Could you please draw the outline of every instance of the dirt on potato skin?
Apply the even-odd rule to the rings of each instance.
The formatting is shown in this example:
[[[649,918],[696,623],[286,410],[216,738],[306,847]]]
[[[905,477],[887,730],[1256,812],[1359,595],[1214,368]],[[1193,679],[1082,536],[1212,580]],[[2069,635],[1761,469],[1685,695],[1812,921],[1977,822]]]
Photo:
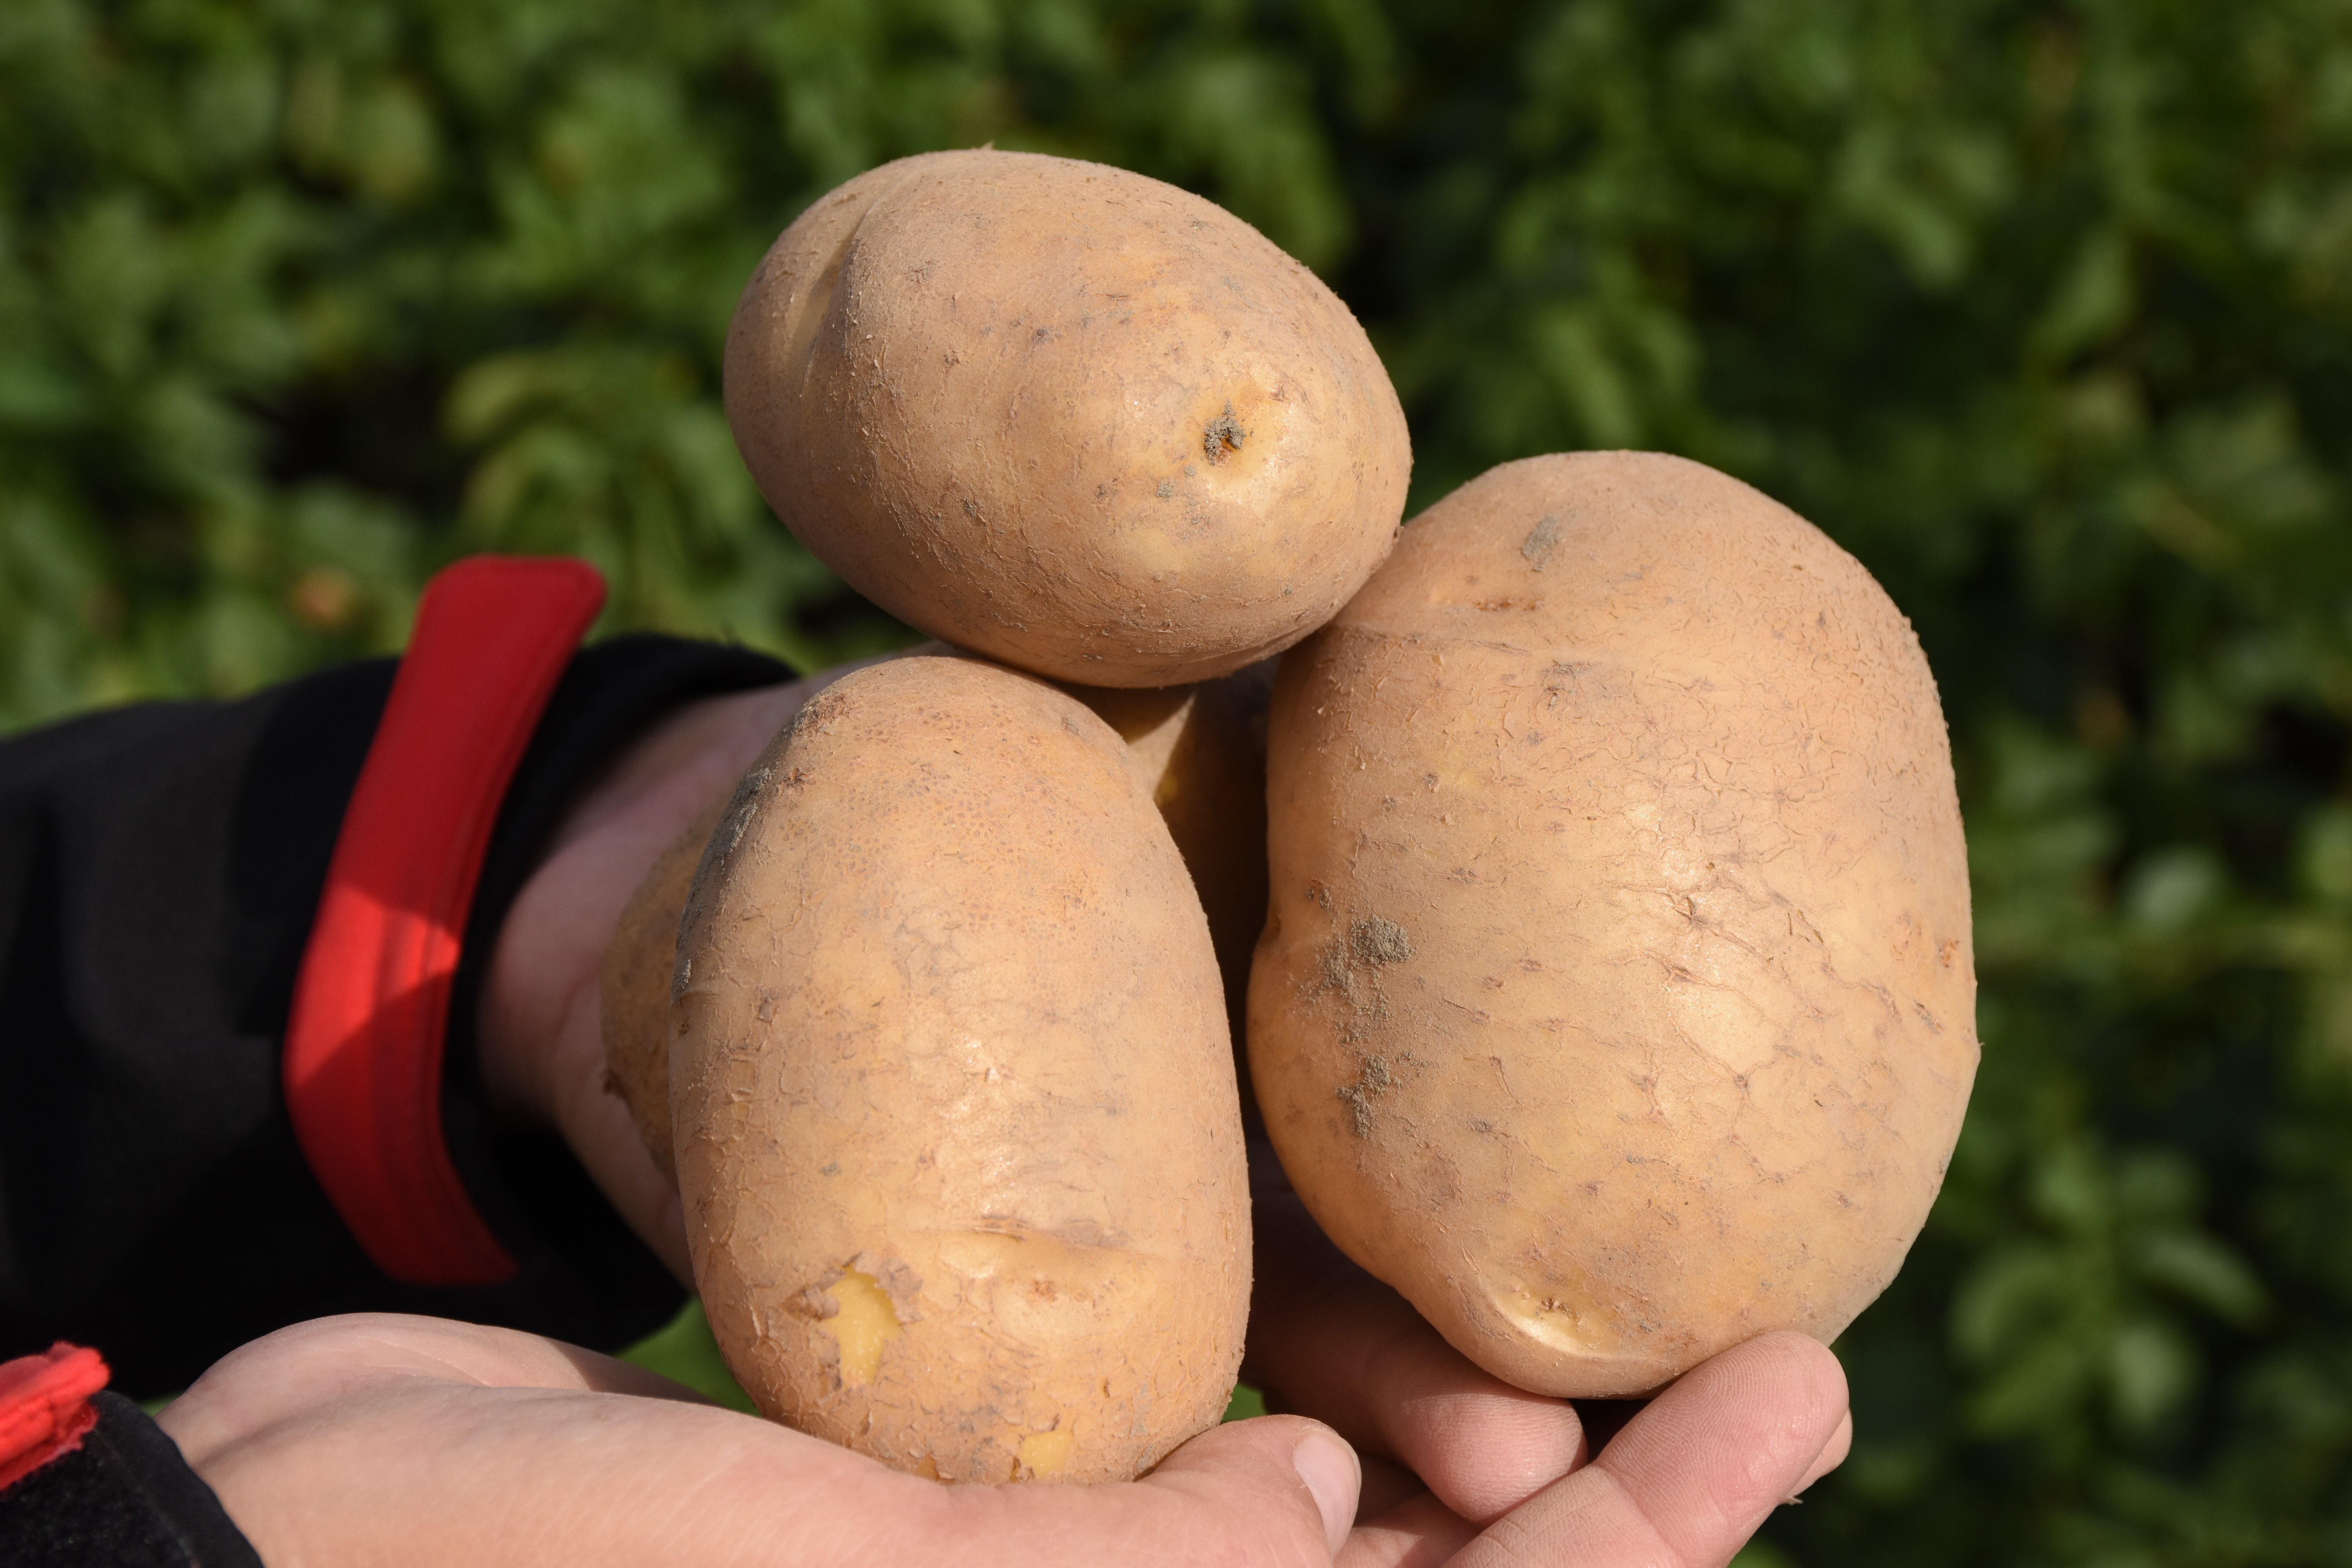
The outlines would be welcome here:
[[[1142,773],[1114,731],[1050,684],[977,660],[910,657],[850,674],[811,702],[746,776],[709,842],[687,903],[671,1001],[670,1097],[695,1277],[730,1368],[768,1415],[915,1473],[947,1480],[1129,1479],[1221,1416],[1239,1361],[1249,1293],[1249,1220],[1237,1094],[1208,923]]]
[[[1330,626],[1285,658],[1269,740],[1271,913],[1252,983],[1249,1057],[1269,1131],[1301,1196],[1341,1247],[1413,1301],[1465,1354],[1523,1388],[1582,1397],[1641,1393],[1753,1333],[1790,1327],[1830,1340],[1892,1279],[1935,1197],[1977,1062],[1966,858],[1941,713],[1910,627],[1861,566],[1805,521],[1737,481],[1681,459],[1624,452],[1528,459],[1478,479],[1409,525],[1396,555]],[[1401,945],[1364,937],[1377,921],[1406,935]]]
[[[799,539],[867,598],[929,635],[1061,680],[1104,687],[1163,687],[1215,679],[1291,647],[1344,604],[1392,547],[1411,468],[1410,438],[1394,389],[1363,331],[1330,289],[1241,220],[1192,194],[1121,170],[1044,155],[983,150],[923,154],[880,166],[820,199],[777,240],[747,285],[727,340],[724,399],[740,449],[771,506]]]

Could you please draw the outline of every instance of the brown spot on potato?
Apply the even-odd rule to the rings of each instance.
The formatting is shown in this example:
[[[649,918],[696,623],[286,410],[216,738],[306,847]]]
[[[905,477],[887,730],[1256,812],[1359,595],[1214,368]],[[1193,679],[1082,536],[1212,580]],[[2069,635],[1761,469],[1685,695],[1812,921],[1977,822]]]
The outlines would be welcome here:
[[[1247,434],[1235,416],[1232,403],[1228,400],[1223,411],[1203,431],[1202,442],[1204,451],[1212,463],[1221,463],[1242,448]]]

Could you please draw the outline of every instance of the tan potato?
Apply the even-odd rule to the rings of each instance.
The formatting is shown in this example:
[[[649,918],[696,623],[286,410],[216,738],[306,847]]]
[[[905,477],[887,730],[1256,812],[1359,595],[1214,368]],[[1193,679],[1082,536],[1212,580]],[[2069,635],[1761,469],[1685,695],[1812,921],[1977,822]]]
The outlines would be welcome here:
[[[1248,226],[1200,197],[1119,169],[1046,156],[982,150],[912,156],[873,170],[820,199],[781,236],[745,288],[726,345],[725,401],[740,449],[768,500],[793,532],[854,587],[901,619],[947,641],[1060,679],[1112,687],[1167,687],[1224,675],[1287,647],[1331,616],[1391,548],[1410,469],[1409,439],[1398,399],[1369,340],[1336,295]]]
[[[681,932],[671,1009],[671,1101],[695,1277],[728,1364],[767,1414],[903,1468],[949,1480],[1125,1480],[1219,1418],[1238,1367],[1249,1289],[1249,1219],[1235,1086],[1208,926],[1142,774],[1111,730],[1044,681],[971,660],[916,657],[852,673],[814,699],[744,778],[698,868]]]
[[[1237,1047],[1242,1037],[1250,962],[1266,910],[1265,745],[1274,667],[1270,661],[1213,682],[1170,689],[1063,688],[1107,721],[1129,744],[1131,756],[1151,782],[1151,795],[1185,864],[1206,914],[1226,998],[1228,1023]],[[600,970],[601,1024],[607,1061],[605,1089],[624,1100],[658,1170],[676,1184],[668,1099],[667,1012],[677,930],[697,864],[726,803],[714,803],[662,854],[622,914]],[[959,651],[934,641],[916,653],[961,658]]]
[[[1932,679],[1908,625],[1861,565],[1795,513],[1708,468],[1656,454],[1544,457],[1496,468],[1409,524],[1395,556],[1335,623],[1284,659],[1268,745],[1273,909],[1252,980],[1250,1058],[1259,1102],[1286,1169],[1325,1230],[1482,1366],[1524,1389],[1576,1397],[1642,1394],[1741,1340],[1779,1328],[1832,1340],[1891,1279],[1929,1210],[1955,1142],[1977,1060],[1968,878],[1947,738]]]
[[[620,916],[599,969],[600,1025],[606,1058],[605,1090],[623,1100],[655,1164],[674,1186],[677,1181],[668,1102],[667,1016],[679,923],[698,864],[727,803],[723,797],[708,806],[659,857]]]
[[[1153,782],[1152,796],[1184,861],[1208,920],[1227,999],[1228,1018],[1237,1041],[1241,1037],[1252,955],[1265,918],[1267,898],[1265,776],[1265,729],[1274,668],[1270,661],[1218,680],[1181,688],[1127,689],[1072,685],[1064,688],[1112,727],[1128,743],[1133,758]]]

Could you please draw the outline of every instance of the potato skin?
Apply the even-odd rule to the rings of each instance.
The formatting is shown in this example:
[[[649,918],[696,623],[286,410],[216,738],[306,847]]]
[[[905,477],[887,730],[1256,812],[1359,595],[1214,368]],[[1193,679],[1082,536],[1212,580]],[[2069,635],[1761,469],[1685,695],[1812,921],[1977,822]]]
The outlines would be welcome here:
[[[815,697],[746,776],[703,858],[682,925],[671,1007],[671,1106],[695,1275],[718,1340],[739,1380],[770,1415],[907,1469],[949,1480],[1126,1480],[1219,1418],[1238,1366],[1249,1291],[1249,1220],[1236,1089],[1208,927],[1144,779],[1116,735],[1073,699],[1029,677],[971,660],[911,657],[854,672]]]
[[[1947,737],[1932,679],[1908,625],[1861,565],[1796,514],[1708,468],[1661,455],[1609,452],[1507,464],[1462,488],[1409,525],[1393,559],[1333,624],[1284,659],[1268,742],[1272,911],[1252,978],[1250,1066],[1273,1142],[1307,1207],[1344,1250],[1404,1295],[1471,1360],[1523,1389],[1572,1397],[1643,1394],[1751,1335],[1786,1327],[1830,1341],[1891,1280],[1930,1207],[1957,1136],[1978,1056],[1968,879]]]
[[[950,642],[1062,680],[1112,687],[1167,687],[1224,675],[1293,645],[1344,605],[1391,548],[1410,473],[1410,445],[1400,404],[1370,342],[1343,304],[1313,275],[1231,214],[1177,188],[1102,164],[988,150],[923,154],[873,169],[819,200],[785,231],[757,268],[736,310],[725,354],[725,401],[740,451],[765,497],[793,534],[859,591],[900,618]]]

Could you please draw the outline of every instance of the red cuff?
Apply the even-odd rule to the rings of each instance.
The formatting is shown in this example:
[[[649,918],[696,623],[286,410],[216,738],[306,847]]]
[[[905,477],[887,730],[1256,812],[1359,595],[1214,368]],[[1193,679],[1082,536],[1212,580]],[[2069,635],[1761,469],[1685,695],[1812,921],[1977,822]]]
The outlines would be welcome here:
[[[110,1373],[96,1352],[58,1342],[47,1352],[0,1363],[0,1490],[52,1460],[78,1449],[98,1417],[89,1399],[106,1386]]]
[[[405,1283],[443,1286],[497,1284],[518,1267],[477,1210],[447,1153],[439,1096],[449,1005],[464,929],[503,796],[553,689],[605,596],[601,574],[576,560],[477,556],[446,568],[427,585],[414,631],[341,830],[293,997],[283,1068],[289,1113],[308,1163],[352,1232],[381,1270]]]

